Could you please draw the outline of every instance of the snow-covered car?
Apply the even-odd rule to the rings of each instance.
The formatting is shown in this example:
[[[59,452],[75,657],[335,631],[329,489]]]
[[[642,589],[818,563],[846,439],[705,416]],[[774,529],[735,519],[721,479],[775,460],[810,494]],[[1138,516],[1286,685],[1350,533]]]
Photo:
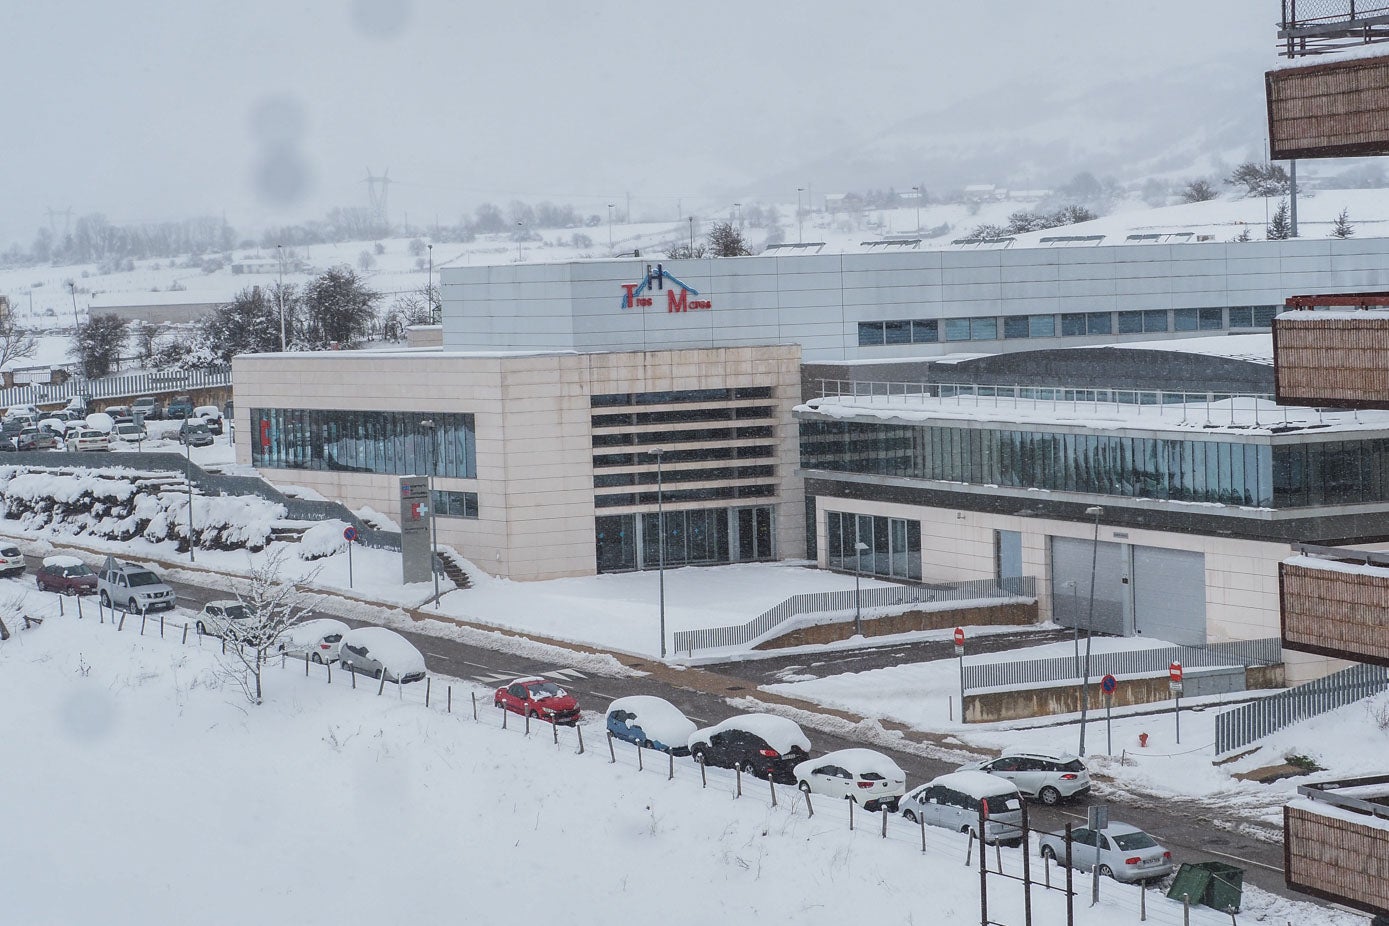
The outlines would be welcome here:
[[[25,570],[26,564],[22,553],[17,546],[3,544],[0,548],[0,576],[16,576],[22,574]]]
[[[336,619],[324,618],[307,620],[291,626],[282,633],[278,641],[279,651],[289,657],[302,659],[306,656],[315,663],[332,663],[338,660],[341,641],[351,628],[345,623]]]
[[[795,784],[795,766],[807,758],[812,744],[795,721],[774,714],[750,713],[731,717],[713,726],[698,730],[690,736],[688,744],[692,757],[702,764],[737,769],[781,783]]]
[[[145,428],[132,422],[116,423],[109,437],[115,441],[125,443],[137,443],[149,440],[149,436]]]
[[[200,418],[188,417],[183,421],[178,430],[176,437],[179,443],[192,447],[208,446],[214,442],[214,438],[204,422]]]
[[[202,419],[206,424],[210,432],[220,436],[223,432],[223,415],[216,406],[206,405],[194,408],[193,415]]]
[[[1086,794],[1090,791],[1091,784],[1087,769],[1081,759],[1071,753],[1040,750],[1007,750],[998,758],[961,765],[960,771],[978,770],[1011,781],[1023,795],[1037,798],[1042,804],[1055,805],[1064,799]]]
[[[978,834],[981,807],[985,814],[984,839],[990,843],[1020,844],[1022,835],[1022,797],[1013,783],[979,771],[958,771],[940,776],[906,794],[900,801],[901,812],[909,821],[926,823],[964,833]]]
[[[114,426],[114,420],[112,416],[103,412],[96,412],[86,416],[85,422],[88,429],[100,431],[108,434]]]
[[[905,790],[905,772],[889,757],[874,750],[863,748],[847,748],[802,762],[795,767],[794,774],[801,791],[855,801],[871,812],[882,808],[895,813]]]
[[[1088,872],[1098,863],[1100,875],[1128,883],[1163,878],[1173,870],[1172,854],[1145,832],[1129,824],[1112,821],[1099,832],[1084,827],[1072,830],[1071,867]],[[1065,835],[1044,833],[1038,835],[1040,855],[1064,866],[1066,858]]]
[[[107,562],[98,573],[98,593],[101,603],[106,606],[136,612],[172,609],[176,603],[176,593],[150,569],[133,564],[116,562],[108,558]]]
[[[16,449],[20,451],[48,450],[53,449],[57,446],[57,438],[47,430],[36,427],[25,427],[14,439]]]
[[[9,419],[23,417],[32,418],[35,422],[44,415],[36,406],[29,404],[18,404],[9,407],[5,413],[4,418]]]
[[[61,436],[65,429],[66,424],[69,419],[50,415],[39,420],[38,425],[39,428],[57,436]]]
[[[83,595],[97,593],[97,576],[80,558],[67,555],[54,555],[45,558],[35,575],[37,587],[41,590],[68,595]]]
[[[134,418],[130,406],[118,405],[106,407],[103,411],[115,420],[122,418]]]
[[[408,683],[424,680],[426,672],[424,656],[411,643],[398,633],[382,627],[364,627],[347,631],[340,641],[339,659],[343,666],[354,672],[380,678],[384,675],[386,681]]]
[[[676,706],[664,699],[655,696],[637,695],[618,698],[611,703],[605,715],[606,728],[616,739],[679,756],[688,755],[688,739],[698,726],[686,717]]]
[[[205,604],[195,620],[195,628],[200,635],[226,636],[229,628],[235,622],[249,623],[252,616],[244,604],[234,599],[211,601]],[[232,634],[239,639],[244,638],[244,633]]]
[[[110,449],[110,438],[106,432],[84,428],[71,433],[65,440],[64,444],[66,450],[75,452],[106,451]]]
[[[581,714],[576,699],[555,682],[540,677],[526,677],[516,679],[498,688],[494,695],[494,705],[499,708],[559,724],[576,724]]]

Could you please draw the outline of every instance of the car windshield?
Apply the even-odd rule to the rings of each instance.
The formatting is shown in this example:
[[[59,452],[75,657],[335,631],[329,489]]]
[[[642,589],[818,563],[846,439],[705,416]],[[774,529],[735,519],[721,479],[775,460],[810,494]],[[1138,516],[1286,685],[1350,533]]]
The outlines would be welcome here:
[[[79,565],[69,566],[61,568],[61,574],[66,577],[78,577],[90,575],[92,574],[91,570],[84,564]]]
[[[188,433],[209,433],[207,427],[202,424],[196,424],[194,425],[189,425],[186,429]]]
[[[560,697],[566,694],[565,690],[556,684],[549,682],[544,682],[530,685],[529,690],[533,700],[537,700],[550,697]]]
[[[1110,837],[1120,851],[1129,851],[1155,847],[1159,845],[1147,834],[1142,832],[1114,834]]]
[[[143,571],[128,572],[128,582],[131,587],[135,587],[160,584],[160,580],[153,572]]]
[[[240,604],[233,604],[225,607],[224,612],[229,619],[234,620],[244,620],[250,618],[250,613],[244,605]]]

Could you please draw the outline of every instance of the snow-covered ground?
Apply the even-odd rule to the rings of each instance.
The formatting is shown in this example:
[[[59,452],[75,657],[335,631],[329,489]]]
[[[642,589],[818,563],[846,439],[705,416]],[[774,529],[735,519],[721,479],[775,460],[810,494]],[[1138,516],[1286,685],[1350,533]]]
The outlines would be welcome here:
[[[690,762],[679,761],[673,782],[659,761],[637,770],[634,752],[619,745],[615,765],[590,720],[583,755],[573,734],[498,729],[496,712],[445,714],[438,695],[443,684],[453,684],[455,709],[466,703],[467,683],[435,678],[433,707],[424,707],[419,684],[387,695],[271,666],[265,704],[254,708],[219,677],[217,650],[69,617],[16,633],[0,651],[0,741],[12,745],[0,805],[0,866],[6,923],[61,924],[431,922],[458,910],[466,922],[606,923],[635,915],[673,924],[780,922],[827,924],[862,922],[965,924],[978,922],[979,883],[960,835],[929,828],[923,856],[920,831],[896,817],[883,840],[872,817],[850,833],[842,807],[818,805],[813,819],[793,789],[781,788],[775,809],[761,782],[745,782],[744,797],[734,800],[731,774],[711,769],[707,790]],[[1243,920],[1361,926],[1362,918],[1245,889]],[[1076,922],[1084,926],[1137,921],[1138,889],[1105,882],[1100,905],[1076,902]],[[1016,880],[989,879],[990,919],[1022,922],[1022,892]],[[1032,896],[1036,922],[1058,922],[1064,915],[1062,895],[1037,888]],[[1181,908],[1152,890],[1147,896],[1147,916],[1155,922],[1180,923]],[[1227,916],[1193,907],[1191,923],[1225,924]],[[1004,849],[1005,871],[1020,873],[1020,854]]]

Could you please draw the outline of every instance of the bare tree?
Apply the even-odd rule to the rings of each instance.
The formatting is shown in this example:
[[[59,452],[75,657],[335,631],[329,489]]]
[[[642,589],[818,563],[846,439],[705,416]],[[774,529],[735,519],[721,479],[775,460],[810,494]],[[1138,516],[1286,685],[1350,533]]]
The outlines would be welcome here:
[[[1183,203],[1195,203],[1209,201],[1218,197],[1219,193],[1207,179],[1197,179],[1188,183],[1178,195]]]
[[[6,311],[0,315],[0,368],[4,368],[16,361],[32,356],[36,349],[35,337],[17,327],[12,311]]]
[[[263,703],[263,667],[277,650],[280,636],[311,613],[311,600],[305,586],[312,581],[317,571],[297,582],[287,582],[282,578],[284,551],[276,551],[265,558],[260,565],[252,565],[248,579],[236,597],[247,614],[244,618],[226,621],[223,636],[226,652],[221,658],[222,674],[239,685],[252,704]]]

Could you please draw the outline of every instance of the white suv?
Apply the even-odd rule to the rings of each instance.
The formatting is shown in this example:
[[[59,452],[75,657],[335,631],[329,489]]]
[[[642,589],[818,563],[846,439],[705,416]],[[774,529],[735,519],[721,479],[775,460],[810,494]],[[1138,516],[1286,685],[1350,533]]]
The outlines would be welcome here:
[[[1079,757],[1068,753],[1050,753],[1040,750],[1008,750],[998,758],[964,765],[960,770],[978,770],[1012,781],[1021,793],[1048,805],[1054,805],[1064,799],[1086,794],[1090,791],[1091,784],[1087,769]]]
[[[132,612],[172,609],[176,603],[176,593],[151,570],[145,567],[124,563],[115,563],[109,559],[98,574],[98,589],[100,602],[106,606]]]

